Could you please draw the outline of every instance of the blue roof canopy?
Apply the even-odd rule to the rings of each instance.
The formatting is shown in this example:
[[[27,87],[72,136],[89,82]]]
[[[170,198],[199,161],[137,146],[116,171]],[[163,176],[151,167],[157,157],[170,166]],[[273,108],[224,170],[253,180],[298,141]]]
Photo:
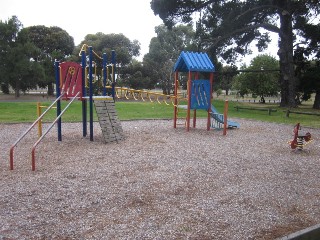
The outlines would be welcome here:
[[[211,61],[206,53],[190,52],[186,52],[182,51],[179,57],[174,66],[174,71],[185,72],[193,71],[196,72],[214,72],[215,68]]]

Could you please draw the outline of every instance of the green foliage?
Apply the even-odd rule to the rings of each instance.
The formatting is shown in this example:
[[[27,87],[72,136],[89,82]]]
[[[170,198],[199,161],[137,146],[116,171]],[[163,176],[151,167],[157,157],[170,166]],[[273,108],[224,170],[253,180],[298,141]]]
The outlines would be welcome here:
[[[163,25],[159,25],[161,26],[156,27],[156,32],[157,36],[151,40],[149,49],[149,53],[145,55],[143,62],[144,65],[147,70],[149,77],[154,80],[154,85],[158,86],[162,89],[164,93],[169,94],[171,91],[173,82],[172,73],[174,62],[179,56],[182,51],[193,51],[197,50],[195,39],[195,33],[191,25],[180,25],[173,28],[169,30]]]
[[[0,83],[0,90],[5,94],[9,94],[10,93],[9,86],[8,84],[4,83]]]
[[[118,79],[117,81],[117,85],[120,86],[124,86],[135,89],[149,89],[154,88],[154,84],[149,77],[145,77],[147,76],[146,72],[146,68],[142,65],[142,63],[134,59],[135,60],[132,60],[130,64],[124,68],[123,68],[121,76],[121,82],[119,83]]]
[[[294,54],[294,59],[296,67],[295,70],[296,75],[299,80],[298,90],[297,95],[297,101],[300,103],[309,99],[310,99],[312,93],[315,93],[315,98],[313,108],[320,109],[320,62],[318,58],[313,61],[308,60],[307,58],[309,55],[309,51],[299,47]]]
[[[6,22],[0,22],[0,29],[2,38],[0,40],[1,57],[0,72],[0,81],[2,88],[7,92],[9,84],[14,89],[17,97],[19,97],[20,91],[24,91],[38,87],[48,87],[48,92],[51,96],[53,93],[54,71],[53,64],[55,59],[64,60],[72,53],[74,46],[73,38],[65,31],[58,27],[33,26],[26,28],[22,28],[22,23],[14,16]]]
[[[54,68],[54,60],[64,61],[71,55],[74,49],[74,41],[72,37],[64,30],[58,27],[49,27],[38,25],[25,28],[21,32],[25,33],[29,41],[33,43],[37,47],[40,49],[37,55],[33,56],[33,59],[37,62],[39,62],[44,69],[45,73],[44,77],[43,77],[37,81],[38,86],[43,88],[48,87],[48,95],[53,95],[53,88],[52,86],[55,81]]]
[[[132,76],[136,79],[138,77],[132,75],[134,74],[132,65],[134,59],[132,58],[140,55],[140,43],[136,40],[131,41],[126,37],[122,34],[106,34],[99,32],[95,34],[88,34],[78,47],[77,46],[74,52],[73,61],[80,61],[79,53],[84,44],[87,46],[91,46],[94,52],[93,59],[96,67],[96,71],[95,73],[97,78],[102,79],[102,57],[104,53],[107,55],[108,64],[110,65],[112,56],[112,51],[115,51],[116,55],[116,64],[114,67],[115,74],[117,74],[117,84],[122,85],[131,85],[128,82]],[[108,78],[111,82],[111,66],[109,70],[110,74]],[[141,69],[136,70],[140,71]]]
[[[234,88],[237,89],[240,95],[243,96],[246,94],[251,93],[254,95],[261,97],[261,102],[264,103],[264,97],[268,95],[273,96],[277,95],[280,89],[279,84],[279,73],[278,71],[279,67],[279,63],[275,58],[268,55],[259,55],[252,60],[250,66],[243,71],[246,71],[236,77],[236,82]]]
[[[214,80],[213,87],[215,89],[225,90],[227,96],[229,93],[229,91],[232,87],[233,80],[236,75],[238,74],[237,69],[238,68],[234,65],[226,65],[228,66],[223,66],[220,70],[218,75],[217,76]]]
[[[270,41],[269,32],[277,33],[279,37],[279,54],[281,74],[280,76],[281,98],[281,106],[296,107],[295,95],[297,80],[294,74],[293,55],[294,46],[304,40],[305,46],[313,49],[318,48],[318,34],[316,33],[319,27],[315,24],[313,20],[319,12],[320,8],[319,1],[310,0],[300,1],[293,0],[283,1],[256,0],[242,1],[226,1],[222,0],[210,1],[158,0],[154,0],[150,3],[155,15],[159,15],[166,25],[171,28],[178,22],[190,23],[193,17],[193,13],[198,12],[200,16],[197,26],[197,33],[199,37],[201,46],[204,50],[208,51],[210,56],[218,55],[223,58],[228,62],[233,62],[240,56],[251,53],[250,43],[257,41],[257,47],[259,51],[265,49]],[[294,37],[295,34],[300,37]]]
[[[218,98],[222,93],[222,89],[220,88],[215,91],[215,92],[217,95]]]
[[[72,37],[64,30],[59,27],[53,26],[55,27],[48,27],[40,25],[36,25],[38,26],[33,26],[23,29],[27,34],[30,41],[41,50],[40,54],[34,58],[37,60],[42,61],[46,58],[49,58],[53,62],[55,59],[63,61],[65,60],[67,56],[71,55],[74,49],[74,41]]]
[[[102,54],[105,53],[107,54],[109,63],[111,60],[111,53],[114,49],[116,53],[116,61],[119,66],[123,67],[127,65],[131,62],[133,57],[139,56],[140,52],[140,43],[136,40],[131,41],[127,37],[122,34],[106,34],[99,32],[95,34],[90,34],[86,35],[84,40],[81,43],[75,50],[74,55],[78,55],[83,44],[87,44],[88,46],[92,46],[94,51],[98,56],[102,57]],[[94,61],[100,63],[101,59],[95,57]]]
[[[26,31],[21,31],[22,23],[14,16],[6,22],[0,22],[0,29],[2,38],[0,40],[0,47],[1,51],[0,60],[0,82],[6,92],[8,89],[9,84],[15,91],[16,98],[20,96],[20,91],[25,91],[31,89],[36,88],[38,82],[44,75],[43,67],[39,63],[35,61],[35,57],[39,54],[39,49],[34,44],[30,42],[25,32]]]
[[[305,100],[305,101],[309,99],[312,93],[316,93],[315,100],[313,106],[314,109],[320,109],[320,67],[319,65],[315,65],[310,67],[305,71],[301,77],[300,88],[303,93],[303,100]]]

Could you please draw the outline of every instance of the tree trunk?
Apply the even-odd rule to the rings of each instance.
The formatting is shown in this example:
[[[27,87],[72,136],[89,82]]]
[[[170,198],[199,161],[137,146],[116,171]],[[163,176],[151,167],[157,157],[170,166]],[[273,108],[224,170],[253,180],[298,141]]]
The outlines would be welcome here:
[[[15,92],[15,98],[19,98],[20,96],[20,81],[18,80],[16,81]]]
[[[296,107],[297,105],[295,98],[296,92],[297,80],[294,73],[293,50],[293,43],[292,20],[292,16],[289,10],[285,10],[289,6],[285,6],[287,7],[279,13],[280,17],[280,22],[279,45],[279,49],[278,54],[280,62],[280,78],[281,96],[281,100],[280,107]]]
[[[48,96],[53,96],[54,94],[53,84],[51,83],[49,83],[48,86],[48,91],[47,92]]]
[[[314,102],[313,107],[313,109],[320,109],[320,90],[317,90],[316,93]]]

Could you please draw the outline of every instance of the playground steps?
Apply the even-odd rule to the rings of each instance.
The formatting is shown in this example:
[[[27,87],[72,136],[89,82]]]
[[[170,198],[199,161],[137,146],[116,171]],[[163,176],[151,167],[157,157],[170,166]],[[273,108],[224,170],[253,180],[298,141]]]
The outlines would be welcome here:
[[[111,100],[101,100],[97,101],[94,101],[94,103],[97,114],[104,139],[105,143],[116,142],[114,141],[119,142],[125,138],[121,124],[121,123],[117,115],[114,102]]]

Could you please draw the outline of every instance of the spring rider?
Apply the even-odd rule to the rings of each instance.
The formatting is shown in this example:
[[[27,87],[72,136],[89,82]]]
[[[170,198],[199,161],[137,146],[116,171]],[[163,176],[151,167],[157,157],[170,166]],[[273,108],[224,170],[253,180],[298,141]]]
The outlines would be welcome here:
[[[296,149],[300,151],[304,149],[302,148],[313,141],[313,140],[311,137],[311,135],[308,131],[306,134],[302,135],[299,134],[299,130],[301,130],[301,128],[300,123],[297,123],[294,128],[293,132],[294,134],[294,138],[293,140],[288,142],[290,145],[292,147],[290,148],[295,150]]]

